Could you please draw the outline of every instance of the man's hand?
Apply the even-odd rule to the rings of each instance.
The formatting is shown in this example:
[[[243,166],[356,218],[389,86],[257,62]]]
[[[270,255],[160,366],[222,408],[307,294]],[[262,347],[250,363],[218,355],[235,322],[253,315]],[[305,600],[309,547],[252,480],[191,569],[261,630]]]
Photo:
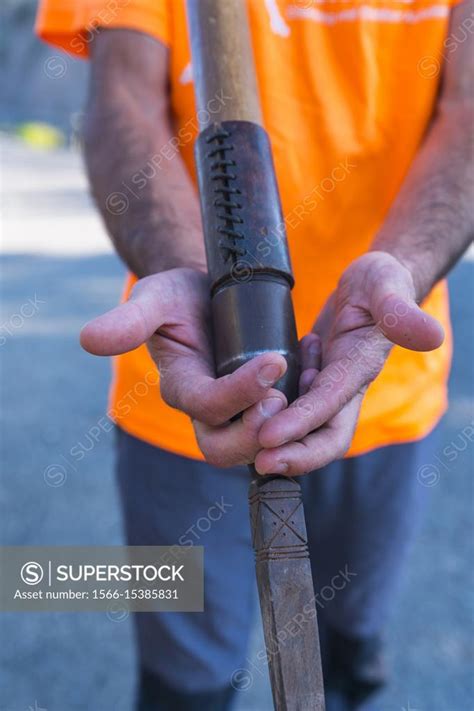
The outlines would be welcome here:
[[[303,394],[286,409],[265,423],[260,430],[259,441],[262,448],[256,458],[256,469],[260,474],[276,473],[298,475],[321,467],[343,456],[349,447],[356,424],[361,403],[367,386],[380,372],[393,344],[417,351],[427,351],[439,347],[443,340],[443,331],[438,322],[419,308],[415,300],[415,290],[411,274],[400,262],[385,252],[371,252],[354,261],[343,275],[336,290],[329,299],[313,328],[321,342],[321,368],[310,384],[302,382]]]
[[[256,468],[261,473],[299,474],[320,467],[342,456],[350,445],[363,395],[368,385],[379,373],[393,344],[416,350],[430,350],[439,346],[443,339],[442,329],[435,320],[420,310],[417,305],[448,272],[471,242],[474,231],[472,204],[474,177],[472,154],[472,127],[474,122],[472,40],[472,35],[456,45],[444,67],[442,81],[432,122],[394,202],[372,245],[372,251],[356,260],[344,273],[336,291],[330,298],[313,328],[322,340],[322,370],[314,379],[307,392],[288,408],[263,425],[258,439],[263,448],[256,457]],[[449,36],[453,37],[469,22],[474,10],[474,0],[466,0],[452,9]]]
[[[219,378],[215,378],[209,327],[209,300],[207,278],[204,272],[180,267],[138,280],[128,301],[86,325],[81,333],[81,344],[88,351],[96,355],[117,355],[131,350],[146,342],[160,373],[160,388],[163,399],[171,406],[187,413],[192,419],[199,445],[209,463],[224,467],[253,462],[259,449],[258,432],[264,422],[287,405],[284,395],[271,387],[281,378],[287,368],[285,359],[277,353],[269,353],[258,356],[230,375]],[[242,411],[242,418],[234,422],[228,422]],[[311,366],[311,355],[307,354],[306,361]]]

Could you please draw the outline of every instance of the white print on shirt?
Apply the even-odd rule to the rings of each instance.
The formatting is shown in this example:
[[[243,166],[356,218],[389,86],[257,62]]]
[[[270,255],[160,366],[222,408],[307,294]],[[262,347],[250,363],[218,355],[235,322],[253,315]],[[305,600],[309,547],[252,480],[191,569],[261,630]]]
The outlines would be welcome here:
[[[289,36],[291,31],[288,25],[285,21],[279,9],[277,0],[264,0],[266,9],[268,13],[270,21],[270,27],[273,33],[280,36],[285,37]]]
[[[450,14],[450,9],[447,5],[436,4],[416,10],[390,8],[391,0],[387,0],[384,7],[376,7],[366,4],[357,4],[352,0],[300,0],[296,3],[288,5],[285,10],[286,19],[282,15],[278,5],[278,0],[264,0],[265,7],[269,17],[271,31],[278,36],[287,38],[292,32],[286,20],[304,20],[325,25],[333,25],[343,22],[352,22],[359,20],[371,22],[402,23],[412,24],[436,18],[446,18]],[[337,1],[340,6],[343,2],[353,6],[344,10],[322,11],[314,6],[323,4],[327,5]],[[180,76],[179,81],[182,85],[189,84],[193,81],[191,63],[187,63]],[[397,0],[397,4],[412,5],[416,0]]]
[[[374,22],[414,24],[426,20],[437,18],[449,17],[450,9],[447,5],[436,4],[416,10],[390,8],[390,1],[383,7],[375,7],[367,4],[363,5],[354,5],[350,8],[338,11],[324,11],[313,7],[314,0],[304,0],[306,5],[298,4],[288,5],[286,14],[287,19],[298,20],[308,20],[319,24],[334,25],[343,22],[352,22],[359,20]]]
[[[179,79],[180,84],[184,85],[187,84],[192,83],[193,79],[193,76],[192,65],[190,61],[185,67],[182,72]]]
[[[286,37],[290,35],[290,29],[280,12],[277,2],[277,0],[264,0],[265,6],[269,16],[270,24],[270,28],[273,33],[279,36]],[[183,85],[189,84],[193,81],[192,68],[191,63],[188,63],[184,68],[179,78],[179,83]]]

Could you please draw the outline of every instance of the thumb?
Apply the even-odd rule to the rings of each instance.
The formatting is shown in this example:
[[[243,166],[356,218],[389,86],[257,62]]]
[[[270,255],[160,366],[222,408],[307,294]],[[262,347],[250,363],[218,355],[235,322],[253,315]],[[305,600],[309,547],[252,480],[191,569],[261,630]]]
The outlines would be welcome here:
[[[438,348],[444,340],[444,331],[440,323],[433,317],[422,310],[417,304],[409,292],[412,291],[402,282],[397,284],[389,281],[382,286],[374,296],[372,312],[378,326],[385,336],[393,343],[408,349],[416,351],[429,351]]]
[[[144,278],[136,284],[128,301],[87,323],[83,328],[80,335],[80,342],[82,347],[91,354],[104,356],[121,354],[133,350],[144,343],[165,323],[169,313],[170,299],[167,276],[163,273]]]

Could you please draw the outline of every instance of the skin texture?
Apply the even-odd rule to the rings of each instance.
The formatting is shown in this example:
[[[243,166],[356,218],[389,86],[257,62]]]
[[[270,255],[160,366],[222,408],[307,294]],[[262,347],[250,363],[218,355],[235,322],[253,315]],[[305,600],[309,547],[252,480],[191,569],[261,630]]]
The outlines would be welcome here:
[[[471,127],[473,122],[472,34],[449,56],[433,121],[408,176],[370,252],[355,260],[340,277],[339,284],[315,322],[313,329],[301,342],[302,373],[299,398],[288,407],[283,395],[272,387],[287,367],[280,354],[263,354],[230,375],[216,380],[213,370],[209,323],[207,279],[197,197],[179,155],[169,159],[122,215],[107,209],[108,198],[174,136],[168,96],[168,52],[162,45],[146,35],[126,30],[105,30],[93,41],[92,74],[86,133],[86,160],[94,196],[119,254],[140,278],[128,302],[84,326],[80,342],[91,354],[104,355],[124,353],[146,342],[159,369],[161,393],[166,402],[191,416],[199,444],[208,462],[223,467],[255,461],[257,472],[297,475],[316,469],[344,455],[350,444],[366,387],[380,372],[393,344],[420,351],[436,349],[444,340],[441,326],[417,306],[437,281],[449,271],[471,241],[473,232],[472,199],[473,188]],[[470,0],[453,9],[450,31],[454,32],[474,13],[474,2]],[[244,413],[240,421],[228,422],[237,413]]]

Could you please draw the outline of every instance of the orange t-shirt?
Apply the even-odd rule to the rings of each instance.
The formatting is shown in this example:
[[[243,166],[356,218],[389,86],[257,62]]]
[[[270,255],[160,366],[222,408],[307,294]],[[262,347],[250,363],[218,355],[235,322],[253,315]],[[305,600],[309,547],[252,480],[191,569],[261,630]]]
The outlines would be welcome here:
[[[431,118],[439,85],[439,77],[452,0],[247,0],[265,125],[271,139],[296,283],[293,293],[299,334],[307,333],[346,266],[369,248],[414,158]],[[149,33],[170,48],[171,103],[176,117],[180,154],[194,178],[193,143],[197,130],[184,0],[41,0],[37,23],[39,36],[73,54],[87,57],[88,46],[98,26],[131,28]],[[394,347],[381,374],[368,389],[349,455],[359,454],[375,447],[422,438],[436,423],[446,408],[451,345],[446,283],[438,283],[424,303],[425,310],[440,320],[448,335],[442,347],[431,353],[418,353]],[[110,412],[123,429],[145,441],[188,457],[201,458],[188,416],[168,407],[160,398],[155,368],[145,346],[115,359]],[[163,147],[162,160],[169,159],[170,144]],[[134,280],[129,277],[126,294]]]

